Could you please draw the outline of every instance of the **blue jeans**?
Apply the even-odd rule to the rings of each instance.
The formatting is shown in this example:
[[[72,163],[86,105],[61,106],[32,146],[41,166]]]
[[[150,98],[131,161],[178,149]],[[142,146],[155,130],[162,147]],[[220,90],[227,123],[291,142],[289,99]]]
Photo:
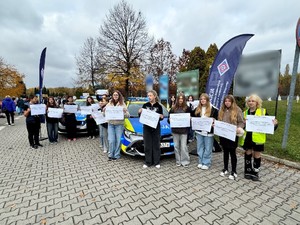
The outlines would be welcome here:
[[[58,123],[51,123],[47,122],[47,130],[49,142],[54,143],[52,142],[57,142],[58,140]]]
[[[108,136],[108,129],[104,127],[100,124],[99,127],[99,133],[100,141],[100,145],[103,149],[103,151],[105,151],[109,152]]]
[[[213,136],[204,136],[200,134],[196,133],[197,145],[197,153],[199,158],[198,159],[198,164],[206,165],[206,166],[210,167],[211,165],[212,154],[212,150],[213,146],[214,138]]]
[[[124,129],[124,125],[122,124],[118,125],[108,124],[108,133],[109,151],[109,157],[118,159],[119,157],[120,159],[121,140],[121,137]]]

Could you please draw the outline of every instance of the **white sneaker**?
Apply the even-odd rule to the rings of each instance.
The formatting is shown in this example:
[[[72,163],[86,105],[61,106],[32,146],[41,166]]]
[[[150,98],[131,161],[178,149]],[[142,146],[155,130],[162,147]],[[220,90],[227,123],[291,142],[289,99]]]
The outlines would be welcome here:
[[[201,169],[204,170],[208,170],[210,168],[208,166],[204,165],[202,165]]]
[[[220,176],[224,177],[224,176],[228,174],[228,171],[224,169],[223,169],[221,173],[220,172]]]
[[[161,167],[159,163],[158,165],[154,166],[159,169]]]
[[[144,163],[143,168],[147,168],[149,167],[145,164]]]
[[[203,165],[202,164],[198,164],[197,168],[198,167],[200,169],[201,169]]]
[[[16,124],[13,123],[10,125],[14,126]]]
[[[182,165],[177,163],[176,162],[176,166],[179,167]]]
[[[104,149],[103,153],[107,153],[106,149],[105,151]]]
[[[228,178],[231,180],[236,180],[237,176],[237,174],[232,172],[231,175],[230,174]]]

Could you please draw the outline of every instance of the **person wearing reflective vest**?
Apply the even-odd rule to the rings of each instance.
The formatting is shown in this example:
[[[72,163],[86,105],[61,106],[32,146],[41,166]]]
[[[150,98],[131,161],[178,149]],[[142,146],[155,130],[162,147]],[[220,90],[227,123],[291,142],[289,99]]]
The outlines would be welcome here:
[[[249,132],[245,132],[243,136],[240,140],[240,145],[244,148],[245,152],[244,163],[245,161],[244,173],[245,173],[244,177],[247,179],[251,179],[254,181],[259,181],[259,172],[261,164],[261,154],[264,150],[264,145],[266,141],[266,134],[264,133]],[[246,105],[248,108],[244,113],[244,118],[246,122],[247,115],[263,116],[268,115],[266,109],[262,108],[262,99],[258,95],[254,94],[249,96],[249,97],[246,101]],[[276,130],[278,122],[275,118],[273,121]],[[253,157],[253,163],[251,162]]]

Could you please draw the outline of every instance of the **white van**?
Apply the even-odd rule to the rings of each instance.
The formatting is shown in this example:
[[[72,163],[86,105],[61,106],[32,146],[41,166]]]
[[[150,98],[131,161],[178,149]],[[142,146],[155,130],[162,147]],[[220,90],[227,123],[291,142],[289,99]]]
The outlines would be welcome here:
[[[101,100],[103,95],[105,95],[109,96],[109,91],[106,89],[99,89],[97,90],[96,90],[95,94],[98,101],[100,101]]]

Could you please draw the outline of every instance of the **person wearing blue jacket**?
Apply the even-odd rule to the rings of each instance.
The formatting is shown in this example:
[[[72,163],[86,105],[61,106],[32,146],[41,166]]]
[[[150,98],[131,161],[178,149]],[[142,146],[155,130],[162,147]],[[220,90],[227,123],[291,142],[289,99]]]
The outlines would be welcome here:
[[[7,122],[9,126],[13,125],[14,127],[14,113],[16,110],[16,106],[14,102],[8,94],[3,101],[2,104],[2,110],[5,114],[7,119]]]

